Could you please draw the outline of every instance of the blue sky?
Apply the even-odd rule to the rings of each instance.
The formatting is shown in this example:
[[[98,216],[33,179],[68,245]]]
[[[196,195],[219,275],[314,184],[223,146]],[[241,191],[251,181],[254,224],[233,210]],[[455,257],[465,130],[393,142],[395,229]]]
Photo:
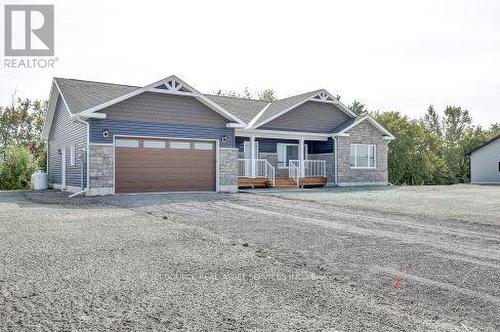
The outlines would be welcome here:
[[[282,97],[324,87],[332,93],[341,95],[344,102],[349,103],[356,98],[373,110],[396,110],[415,118],[421,116],[431,103],[440,111],[447,105],[462,106],[470,111],[475,122],[485,126],[500,121],[500,13],[500,1],[216,1],[73,1],[29,1],[35,3],[55,3],[56,55],[59,59],[54,69],[34,70],[0,68],[0,104],[6,104],[15,90],[20,97],[48,98],[51,77],[56,76],[137,85],[144,85],[172,74],[177,75],[201,91],[210,93],[219,89],[241,91],[247,86],[251,91],[272,88]],[[2,3],[22,3],[17,0]],[[3,20],[1,26],[3,40]]]

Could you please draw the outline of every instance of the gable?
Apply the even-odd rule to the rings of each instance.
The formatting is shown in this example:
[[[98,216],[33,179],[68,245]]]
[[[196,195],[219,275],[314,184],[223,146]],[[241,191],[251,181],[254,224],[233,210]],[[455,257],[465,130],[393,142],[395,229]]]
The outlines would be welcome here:
[[[382,132],[374,125],[369,121],[364,121],[346,131],[349,135],[351,142],[356,143],[376,144],[384,141],[384,137]]]
[[[332,130],[349,119],[350,117],[339,109],[336,105],[329,103],[309,101],[263,125],[260,129],[264,129],[292,131],[298,131],[324,133],[332,132]]]
[[[194,126],[209,127],[225,127],[229,120],[216,112],[193,97],[178,95],[149,92],[145,92],[110,106],[98,112],[106,113],[106,118],[114,120],[122,120],[146,122],[166,123],[175,124],[182,124]]]

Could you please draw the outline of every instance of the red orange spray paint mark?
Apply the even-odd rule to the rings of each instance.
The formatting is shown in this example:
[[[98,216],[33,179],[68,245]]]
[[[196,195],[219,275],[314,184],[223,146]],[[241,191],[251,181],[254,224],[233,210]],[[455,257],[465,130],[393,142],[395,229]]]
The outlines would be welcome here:
[[[401,280],[400,279],[396,279],[394,283],[393,282],[393,287],[396,288],[400,288],[401,284]]]

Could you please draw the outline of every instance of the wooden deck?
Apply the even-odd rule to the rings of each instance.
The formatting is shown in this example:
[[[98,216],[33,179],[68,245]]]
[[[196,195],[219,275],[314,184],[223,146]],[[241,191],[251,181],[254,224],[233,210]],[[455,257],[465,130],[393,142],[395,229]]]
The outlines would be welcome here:
[[[266,178],[255,178],[239,177],[239,188],[268,188],[272,187],[271,181]],[[313,187],[324,186],[327,182],[326,177],[302,177],[299,182],[301,187]],[[276,177],[275,182],[275,188],[296,188],[297,186],[294,180],[288,177]]]

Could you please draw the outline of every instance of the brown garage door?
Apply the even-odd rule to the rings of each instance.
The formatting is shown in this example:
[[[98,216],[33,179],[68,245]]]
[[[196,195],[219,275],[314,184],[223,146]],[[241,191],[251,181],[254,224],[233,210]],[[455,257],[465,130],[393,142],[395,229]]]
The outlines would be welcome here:
[[[116,139],[115,144],[116,161],[115,174],[115,193],[138,192],[190,191],[214,191],[216,186],[216,149],[215,142],[209,141],[170,140],[162,139],[129,138],[122,137]]]

